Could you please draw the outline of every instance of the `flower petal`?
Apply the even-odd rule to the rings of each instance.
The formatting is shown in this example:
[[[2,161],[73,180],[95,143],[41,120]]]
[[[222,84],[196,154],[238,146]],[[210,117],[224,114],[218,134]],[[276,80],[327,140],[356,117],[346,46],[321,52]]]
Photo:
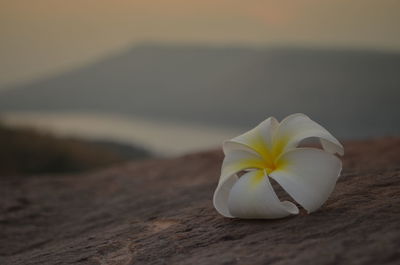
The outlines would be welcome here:
[[[271,149],[272,145],[272,137],[278,127],[279,123],[274,117],[270,117],[261,123],[253,129],[245,133],[230,140],[224,142],[223,146],[223,150],[225,154],[226,154],[233,150],[245,150],[251,152],[255,152],[267,158],[270,154],[269,150]]]
[[[245,170],[250,169],[254,169],[262,167],[263,162],[260,156],[256,154],[247,152],[242,150],[231,150],[225,157],[222,166],[221,175],[219,181],[218,186],[214,193],[213,203],[218,212],[224,216],[228,217],[232,217],[229,213],[227,203],[230,190],[236,181],[237,179],[236,173]]]
[[[225,178],[232,175],[237,173],[242,170],[251,169],[263,168],[264,162],[260,156],[256,154],[248,152],[241,150],[232,150],[226,155],[223,161],[221,171],[220,182],[223,182]]]
[[[310,213],[318,209],[327,199],[333,190],[342,168],[341,162],[336,156],[319,149],[307,148],[296,148],[285,153],[280,157],[278,162],[280,165],[278,170],[272,172],[270,176],[278,182],[287,193]]]
[[[238,178],[236,174],[235,174],[226,178],[224,182],[219,182],[218,186],[214,193],[213,200],[213,204],[216,210],[222,215],[226,217],[233,217],[230,213],[228,207],[228,202],[229,194],[234,184],[237,182]]]
[[[261,169],[247,173],[240,177],[238,181],[233,186],[229,194],[228,203],[229,212],[233,217],[244,218],[272,219],[285,217],[291,214],[298,214],[299,210],[293,203],[287,201],[281,202],[274,191],[268,178]]]
[[[299,142],[307,138],[314,137],[320,138],[321,143],[323,148],[328,152],[333,153],[337,153],[343,156],[344,152],[343,147],[337,139],[333,136],[323,127],[305,115],[300,113],[297,114],[294,114],[287,117],[281,121],[274,137],[274,142],[280,143],[279,152],[283,153],[282,152],[298,145]]]

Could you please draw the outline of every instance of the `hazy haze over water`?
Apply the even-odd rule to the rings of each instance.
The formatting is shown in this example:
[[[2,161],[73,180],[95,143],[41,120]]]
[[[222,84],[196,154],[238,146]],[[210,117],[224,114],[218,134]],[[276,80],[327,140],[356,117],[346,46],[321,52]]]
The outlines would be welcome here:
[[[93,113],[61,112],[63,113],[35,112],[12,112],[0,114],[0,119],[6,124],[14,126],[26,126],[49,132],[62,137],[73,137],[103,140],[105,139],[113,141],[135,145],[139,145],[159,155],[177,155],[220,147],[223,140],[231,138],[242,132],[242,130],[235,128],[218,127],[187,123],[167,122],[163,122],[129,116],[113,115],[109,114]]]

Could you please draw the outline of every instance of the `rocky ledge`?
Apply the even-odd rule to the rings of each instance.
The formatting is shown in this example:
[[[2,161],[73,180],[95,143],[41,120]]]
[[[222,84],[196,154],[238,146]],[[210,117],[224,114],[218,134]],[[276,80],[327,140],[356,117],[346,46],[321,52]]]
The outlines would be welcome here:
[[[0,264],[253,264],[400,264],[400,137],[371,140],[345,142],[344,170],[333,194],[320,210],[310,215],[303,212],[297,216],[279,220],[235,220],[223,218],[213,208],[211,198],[218,179],[222,155],[220,150],[199,153],[171,159],[150,160],[125,164],[105,170],[79,175],[15,177],[0,178]]]

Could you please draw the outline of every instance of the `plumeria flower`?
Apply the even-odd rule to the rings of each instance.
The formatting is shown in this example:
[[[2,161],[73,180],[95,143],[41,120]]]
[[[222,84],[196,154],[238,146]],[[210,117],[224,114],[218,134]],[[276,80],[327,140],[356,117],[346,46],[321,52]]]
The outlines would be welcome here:
[[[327,199],[333,190],[342,168],[342,163],[335,154],[344,155],[343,147],[336,138],[331,135],[326,129],[303,114],[294,114],[287,117],[279,123],[275,118],[270,117],[253,129],[241,135],[223,143],[223,149],[225,156],[218,185],[215,191],[213,200],[215,209],[224,217],[249,218],[261,218],[268,219],[281,218],[293,214],[298,214],[299,210],[295,204],[289,201],[280,201],[271,185],[270,178],[274,179],[293,199],[310,213],[316,211]],[[301,141],[311,137],[319,138],[323,149],[298,147]]]

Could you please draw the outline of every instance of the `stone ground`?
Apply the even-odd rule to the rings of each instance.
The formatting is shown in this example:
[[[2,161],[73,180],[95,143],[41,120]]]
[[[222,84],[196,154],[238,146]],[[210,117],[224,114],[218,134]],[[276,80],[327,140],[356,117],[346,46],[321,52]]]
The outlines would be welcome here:
[[[235,220],[223,218],[212,207],[212,196],[218,180],[222,154],[220,150],[198,153],[176,158],[134,162],[108,169],[80,175],[13,177],[0,177],[0,264],[205,264],[400,264],[400,138],[386,138],[345,143],[344,169],[334,192],[325,205],[318,211],[310,215],[303,212],[297,216],[279,220]]]

